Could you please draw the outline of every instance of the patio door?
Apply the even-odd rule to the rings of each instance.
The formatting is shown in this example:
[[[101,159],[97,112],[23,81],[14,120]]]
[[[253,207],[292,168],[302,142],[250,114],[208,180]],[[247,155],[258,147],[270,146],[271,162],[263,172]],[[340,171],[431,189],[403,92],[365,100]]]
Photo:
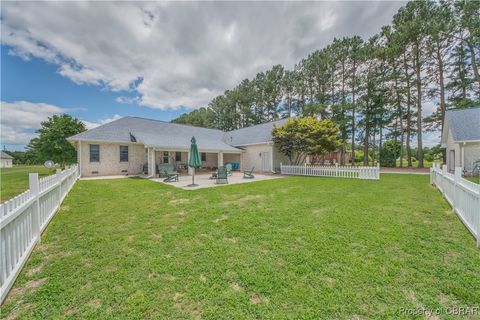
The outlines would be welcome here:
[[[271,163],[270,152],[262,152],[261,155],[261,166],[262,172],[271,172]]]
[[[450,150],[449,154],[448,165],[448,170],[452,172],[455,170],[455,150]]]

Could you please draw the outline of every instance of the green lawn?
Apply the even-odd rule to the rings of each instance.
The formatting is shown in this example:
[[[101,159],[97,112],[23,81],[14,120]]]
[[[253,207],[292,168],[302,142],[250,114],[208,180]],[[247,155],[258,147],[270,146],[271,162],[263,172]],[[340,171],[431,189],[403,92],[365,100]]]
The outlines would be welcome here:
[[[463,177],[466,179],[470,181],[475,183],[480,184],[480,177],[466,176],[468,177]]]
[[[40,177],[55,173],[55,169],[48,169],[43,166],[15,166],[12,168],[4,168],[0,169],[0,203],[14,197],[19,194],[25,191],[29,188],[29,173],[33,173],[38,172]]]
[[[160,319],[196,318],[219,319],[286,318],[321,319],[398,319],[411,317],[400,312],[400,308],[430,308],[478,306],[480,302],[480,253],[474,240],[438,192],[428,184],[429,176],[383,174],[380,181],[295,177],[238,185],[188,191],[142,179],[99,180],[78,182],[47,229],[2,308],[1,317],[15,316],[19,318]]]

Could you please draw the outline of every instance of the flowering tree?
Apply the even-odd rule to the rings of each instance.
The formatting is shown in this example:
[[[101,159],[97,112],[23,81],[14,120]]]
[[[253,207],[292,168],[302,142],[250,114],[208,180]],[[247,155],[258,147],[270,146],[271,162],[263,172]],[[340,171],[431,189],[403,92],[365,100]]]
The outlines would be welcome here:
[[[291,118],[286,123],[279,127],[274,127],[272,133],[274,142],[276,146],[283,154],[287,156],[292,164],[299,164],[305,161],[307,155],[313,156],[324,155],[329,152],[335,151],[342,143],[339,132],[338,126],[329,120],[319,120],[314,117],[307,117],[303,118]]]

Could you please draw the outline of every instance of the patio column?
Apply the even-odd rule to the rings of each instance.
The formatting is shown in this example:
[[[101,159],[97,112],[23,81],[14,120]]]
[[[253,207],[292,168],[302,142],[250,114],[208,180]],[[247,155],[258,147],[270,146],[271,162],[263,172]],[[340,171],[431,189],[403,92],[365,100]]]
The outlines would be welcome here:
[[[463,170],[464,169],[465,169],[464,157],[465,155],[465,143],[461,143],[460,146],[461,151],[460,155],[461,159],[460,160],[460,164]]]
[[[217,161],[217,163],[218,167],[223,166],[223,152],[218,152]]]
[[[155,175],[155,152],[153,148],[148,148],[147,151],[147,161],[148,173],[148,177],[154,177]]]
[[[80,141],[78,141],[77,158],[78,165],[79,169],[80,177],[82,176],[82,142]]]

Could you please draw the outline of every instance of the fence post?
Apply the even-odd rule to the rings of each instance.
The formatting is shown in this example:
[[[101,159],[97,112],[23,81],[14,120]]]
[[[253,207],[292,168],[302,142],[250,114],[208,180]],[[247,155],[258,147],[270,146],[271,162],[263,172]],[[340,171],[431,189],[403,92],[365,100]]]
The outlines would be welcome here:
[[[36,238],[35,241],[40,241],[40,235],[41,223],[40,219],[39,196],[39,192],[40,194],[39,186],[39,182],[38,173],[29,173],[29,189],[32,196],[35,197],[34,205],[33,206],[34,210],[32,218],[33,230],[35,238]]]
[[[462,176],[462,168],[460,167],[455,167],[454,174],[454,193],[453,206],[455,212],[456,210],[456,204],[459,203],[458,188],[457,186]]]
[[[62,170],[60,169],[56,169],[56,182],[58,185],[58,197],[59,201],[61,201],[62,195],[62,185],[61,181],[62,177],[61,178]],[[67,170],[66,168],[65,170]]]
[[[283,174],[282,163],[281,161],[280,164],[280,174]]]
[[[335,163],[335,176],[338,177],[338,163]]]
[[[376,174],[376,178],[379,179],[380,179],[380,164],[381,163],[377,162]]]
[[[435,163],[433,163],[431,168],[430,169],[430,178],[429,176],[430,180],[430,185],[433,185],[433,174],[434,170],[433,169],[435,165]]]
[[[476,186],[478,187],[478,188],[477,193],[478,191],[477,198],[477,219],[477,247],[480,248],[480,184]]]

